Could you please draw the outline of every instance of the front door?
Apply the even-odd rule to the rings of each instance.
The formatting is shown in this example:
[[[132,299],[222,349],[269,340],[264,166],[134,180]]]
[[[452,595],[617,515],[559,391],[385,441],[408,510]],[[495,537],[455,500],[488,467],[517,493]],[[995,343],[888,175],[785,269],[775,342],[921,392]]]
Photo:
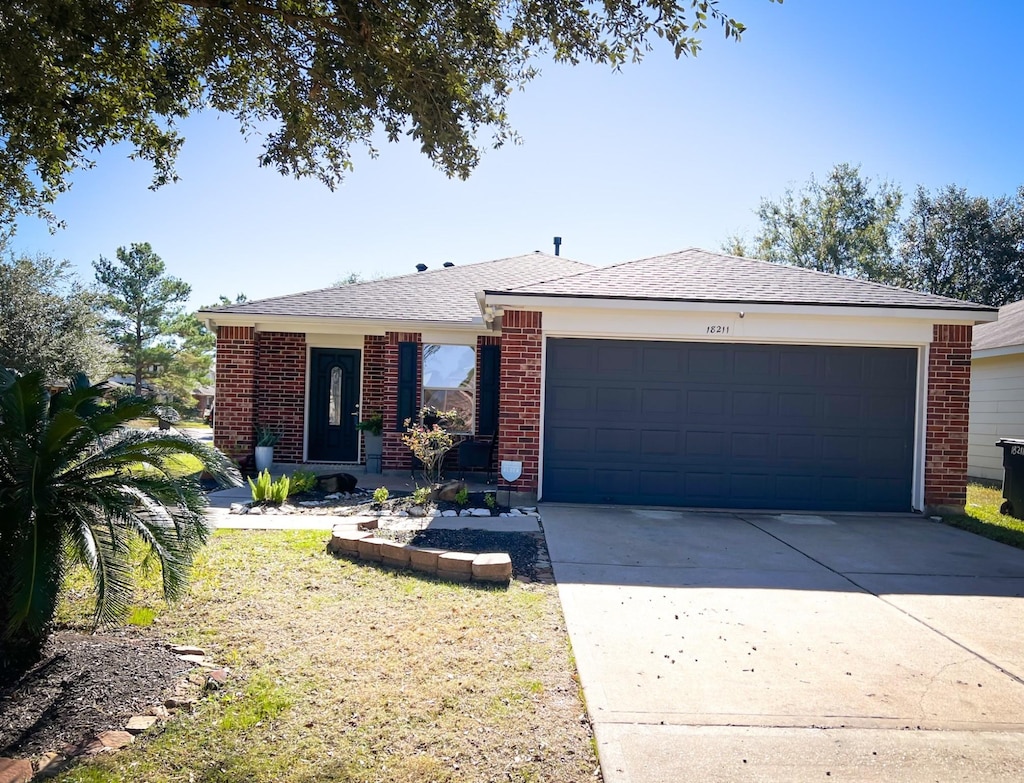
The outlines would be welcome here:
[[[308,460],[315,461],[354,462],[358,459],[358,432],[355,426],[358,413],[359,389],[360,350],[351,349],[328,349],[314,348],[311,352],[310,393],[309,398],[309,437]]]

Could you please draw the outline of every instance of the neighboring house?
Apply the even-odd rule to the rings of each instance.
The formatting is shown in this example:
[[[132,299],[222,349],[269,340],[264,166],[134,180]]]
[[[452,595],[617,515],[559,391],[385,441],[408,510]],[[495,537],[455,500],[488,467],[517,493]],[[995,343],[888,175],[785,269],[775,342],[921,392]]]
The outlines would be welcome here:
[[[485,435],[497,430],[498,458],[523,463],[514,490],[554,501],[774,509],[903,511],[964,504],[971,335],[973,324],[995,319],[993,308],[798,268],[693,250],[598,268],[539,253],[232,305],[202,312],[218,336],[216,445],[238,458],[252,454],[254,426],[268,424],[283,435],[274,453],[278,462],[358,463],[362,459],[356,419],[380,411],[385,418],[384,469],[410,469],[409,451],[401,444],[402,422],[426,402],[471,412],[471,430]]]
[[[972,368],[968,460],[968,474],[972,477],[995,480],[1003,478],[1002,449],[994,445],[1000,437],[1024,438],[1024,300],[1000,307],[998,321],[975,327],[972,348]]]
[[[215,397],[215,385],[203,385],[195,388],[192,392],[192,396],[195,401],[195,405],[197,412],[201,415],[207,415],[213,408]]]

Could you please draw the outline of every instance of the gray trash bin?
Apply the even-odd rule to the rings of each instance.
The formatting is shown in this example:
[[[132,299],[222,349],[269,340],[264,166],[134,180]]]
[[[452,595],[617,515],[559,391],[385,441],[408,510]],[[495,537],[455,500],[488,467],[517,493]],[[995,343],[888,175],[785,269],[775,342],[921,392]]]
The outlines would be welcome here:
[[[1004,472],[1002,493],[1005,501],[1000,508],[1000,512],[1024,520],[1024,439],[1010,438],[1002,438],[995,444],[1003,448],[1003,462]]]

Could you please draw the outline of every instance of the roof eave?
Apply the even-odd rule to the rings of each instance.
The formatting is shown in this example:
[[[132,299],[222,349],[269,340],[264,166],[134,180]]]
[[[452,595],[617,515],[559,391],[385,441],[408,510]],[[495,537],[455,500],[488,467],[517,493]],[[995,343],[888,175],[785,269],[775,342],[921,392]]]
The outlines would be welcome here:
[[[972,350],[972,359],[978,359],[993,358],[1020,355],[1024,355],[1024,344],[1017,344],[1015,345],[1008,345]]]
[[[482,298],[478,297],[482,307],[532,307],[543,306],[565,308],[637,309],[675,311],[721,311],[725,309],[734,309],[748,313],[824,314],[863,317],[868,315],[910,318],[942,322],[981,323],[995,321],[999,311],[995,308],[975,306],[941,308],[928,306],[895,306],[889,305],[774,302],[755,302],[739,300],[717,299],[686,300],[646,297],[606,296],[495,291],[484,291]]]
[[[466,321],[415,319],[395,319],[267,314],[251,313],[227,313],[212,311],[199,311],[198,315],[211,330],[219,326],[254,326],[260,331],[273,331],[380,334],[390,331],[451,330],[481,332],[487,328],[482,316]]]

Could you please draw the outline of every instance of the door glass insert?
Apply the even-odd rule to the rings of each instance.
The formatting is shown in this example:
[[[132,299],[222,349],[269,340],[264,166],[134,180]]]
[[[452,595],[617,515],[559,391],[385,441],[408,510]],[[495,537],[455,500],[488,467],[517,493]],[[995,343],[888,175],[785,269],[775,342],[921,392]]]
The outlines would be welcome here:
[[[342,368],[336,366],[331,368],[330,381],[330,386],[328,403],[329,407],[328,414],[328,423],[332,426],[337,426],[341,424],[342,406],[342,389],[343,373]]]

